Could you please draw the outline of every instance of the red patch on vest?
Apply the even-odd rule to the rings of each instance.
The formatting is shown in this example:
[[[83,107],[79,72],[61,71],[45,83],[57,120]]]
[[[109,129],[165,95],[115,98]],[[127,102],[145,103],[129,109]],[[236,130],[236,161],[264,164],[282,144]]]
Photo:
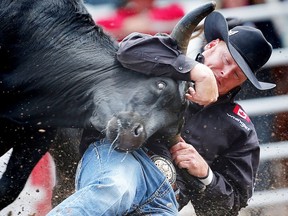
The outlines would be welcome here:
[[[234,109],[233,110],[234,113],[244,119],[248,122],[250,122],[251,121],[249,117],[243,110],[239,105],[236,105]]]

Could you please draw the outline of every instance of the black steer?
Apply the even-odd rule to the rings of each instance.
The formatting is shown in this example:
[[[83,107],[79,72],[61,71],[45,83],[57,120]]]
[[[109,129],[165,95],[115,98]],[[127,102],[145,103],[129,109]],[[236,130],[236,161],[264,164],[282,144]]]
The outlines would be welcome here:
[[[186,89],[186,83],[162,77],[147,77],[122,67],[115,57],[115,53],[118,47],[117,43],[102,31],[100,27],[96,26],[81,1],[72,0],[0,0],[0,98],[1,102],[0,113],[0,156],[7,152],[10,148],[14,148],[7,167],[0,181],[0,209],[13,202],[22,190],[31,171],[42,156],[48,151],[50,146],[54,141],[57,128],[83,128],[89,130],[95,129],[107,136],[116,149],[131,151],[139,147],[150,137],[156,133],[164,134],[168,137],[176,135],[179,131],[185,106],[184,93]],[[197,10],[193,19],[195,26],[210,12],[214,9],[214,5],[205,6],[205,11]],[[189,36],[193,30],[191,27]]]

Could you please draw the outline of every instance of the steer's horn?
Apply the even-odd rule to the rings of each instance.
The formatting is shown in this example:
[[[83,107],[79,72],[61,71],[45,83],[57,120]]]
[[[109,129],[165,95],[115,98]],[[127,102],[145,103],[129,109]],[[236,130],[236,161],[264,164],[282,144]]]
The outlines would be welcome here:
[[[215,9],[216,5],[217,4],[213,1],[208,3],[207,3],[193,10],[184,16],[176,25],[173,30],[171,34],[171,37],[176,40],[178,45],[182,52],[186,54],[186,53],[190,38],[193,32],[197,26],[201,21],[203,19]]]

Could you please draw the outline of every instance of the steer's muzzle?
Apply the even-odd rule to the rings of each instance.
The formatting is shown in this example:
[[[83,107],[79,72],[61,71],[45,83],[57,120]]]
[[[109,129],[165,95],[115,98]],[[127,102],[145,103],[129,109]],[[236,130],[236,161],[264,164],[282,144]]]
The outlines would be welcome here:
[[[142,119],[139,114],[132,112],[122,112],[118,114],[119,115],[113,117],[108,123],[106,130],[106,135],[108,139],[112,144],[114,148],[118,150],[123,151],[129,152],[139,148],[142,146],[147,137],[147,135],[145,129],[144,121]]]

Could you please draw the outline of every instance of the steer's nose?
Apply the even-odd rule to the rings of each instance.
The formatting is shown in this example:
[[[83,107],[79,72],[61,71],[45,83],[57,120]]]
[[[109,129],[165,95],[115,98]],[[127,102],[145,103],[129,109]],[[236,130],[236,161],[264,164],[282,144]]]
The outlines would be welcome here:
[[[143,119],[139,114],[132,112],[122,112],[115,116],[108,122],[106,133],[108,139],[113,144],[115,148],[121,151],[132,151],[141,147],[145,141],[147,137],[145,126]]]

